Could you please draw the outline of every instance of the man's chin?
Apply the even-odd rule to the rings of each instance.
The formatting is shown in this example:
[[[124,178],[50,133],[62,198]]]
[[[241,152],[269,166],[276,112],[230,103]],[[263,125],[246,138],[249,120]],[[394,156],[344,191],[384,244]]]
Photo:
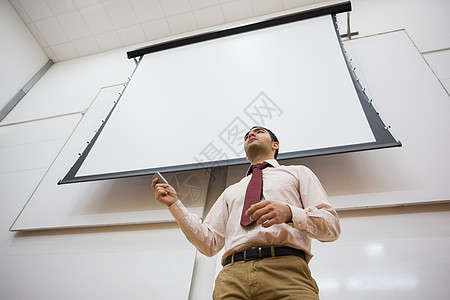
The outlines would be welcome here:
[[[257,155],[261,152],[262,149],[259,144],[255,143],[251,143],[253,144],[249,144],[247,148],[245,150],[247,156],[251,161],[251,158]]]

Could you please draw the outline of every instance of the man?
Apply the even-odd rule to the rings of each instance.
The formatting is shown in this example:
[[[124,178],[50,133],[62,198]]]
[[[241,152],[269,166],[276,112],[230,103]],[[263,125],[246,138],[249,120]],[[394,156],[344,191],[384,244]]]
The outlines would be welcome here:
[[[226,188],[211,209],[204,221],[189,212],[177,198],[176,192],[169,184],[158,184],[156,178],[152,183],[157,199],[168,206],[170,211],[191,243],[202,253],[208,256],[213,256],[225,247],[222,263],[224,267],[216,279],[213,299],[318,299],[318,288],[315,281],[311,276],[308,263],[312,257],[311,248],[311,237],[324,242],[335,241],[340,234],[340,226],[337,214],[330,204],[328,198],[317,177],[306,166],[280,166],[276,160],[279,144],[277,137],[268,129],[256,125],[245,136],[244,149],[248,159],[255,168],[250,167],[248,175],[240,181]],[[246,203],[244,209],[244,198],[253,198],[254,190],[262,190],[262,200],[252,205]],[[259,181],[262,176],[262,187],[255,182]]]

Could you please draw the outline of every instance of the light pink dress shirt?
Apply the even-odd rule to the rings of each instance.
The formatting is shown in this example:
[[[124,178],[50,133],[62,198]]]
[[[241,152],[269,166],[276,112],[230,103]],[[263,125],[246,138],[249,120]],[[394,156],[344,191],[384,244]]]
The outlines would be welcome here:
[[[275,159],[266,161],[272,166],[263,170],[263,199],[277,201],[288,204],[291,209],[293,218],[293,223],[277,224],[265,229],[257,223],[246,227],[240,225],[241,214],[247,185],[252,175],[245,176],[241,181],[226,188],[211,209],[204,221],[194,214],[189,213],[180,200],[176,202],[168,208],[189,241],[202,253],[208,256],[213,256],[225,247],[222,263],[229,255],[240,252],[252,247],[286,246],[304,250],[308,263],[312,257],[311,248],[311,237],[323,242],[328,242],[336,240],[340,234],[340,225],[337,213],[331,206],[327,195],[319,181],[313,172],[305,166],[281,166]]]

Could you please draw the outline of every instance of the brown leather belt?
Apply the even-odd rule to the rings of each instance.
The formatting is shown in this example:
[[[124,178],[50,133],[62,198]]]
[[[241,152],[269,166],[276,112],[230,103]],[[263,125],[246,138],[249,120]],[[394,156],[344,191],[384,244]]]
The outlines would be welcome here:
[[[232,262],[255,260],[256,259],[271,257],[292,255],[297,256],[301,258],[306,261],[305,251],[289,247],[273,247],[274,252],[272,256],[272,247],[252,247],[252,248],[239,253],[234,254],[227,257],[224,262],[224,266]]]

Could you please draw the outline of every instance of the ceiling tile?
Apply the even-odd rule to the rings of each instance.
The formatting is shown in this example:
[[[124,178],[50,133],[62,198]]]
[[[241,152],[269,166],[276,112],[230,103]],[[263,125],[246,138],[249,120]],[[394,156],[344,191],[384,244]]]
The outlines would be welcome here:
[[[250,0],[233,0],[235,1],[227,2],[223,3],[222,6],[223,11],[225,20],[227,22],[231,22],[244,19],[253,17],[252,5],[251,4]]]
[[[315,1],[313,0],[282,0],[283,2],[283,7],[286,9],[294,8],[309,5],[314,4]]]
[[[71,11],[73,12],[66,13],[58,16],[57,18],[59,22],[63,28],[69,39],[74,40],[86,37],[90,35],[90,31],[88,27],[78,11]]]
[[[158,19],[164,17],[164,14],[160,4],[158,0],[131,0],[131,3],[134,8],[134,9],[139,21],[142,22]]]
[[[46,2],[45,1],[25,0],[19,0],[19,2],[27,14],[31,21],[41,20],[42,19],[51,17],[53,15]]]
[[[57,45],[51,47],[53,52],[59,61],[68,60],[78,57],[78,54],[71,42],[61,44]]]
[[[100,2],[97,0],[73,0],[73,1],[76,6],[76,7],[81,8],[93,5],[96,5]]]
[[[140,25],[135,25],[130,27],[119,29],[117,31],[122,42],[125,46],[141,43],[146,41],[146,36],[143,30]]]
[[[160,19],[141,24],[143,30],[148,40],[152,41],[158,39],[169,36],[171,33],[170,27],[165,19]]]
[[[28,16],[24,9],[23,8],[20,4],[18,0],[10,0],[11,5],[13,6],[15,10],[24,22],[25,23],[29,23],[31,20]]]
[[[68,59],[74,55],[83,56],[129,45],[148,42],[195,30],[199,28],[206,28],[268,14],[285,9],[289,9],[321,2],[327,2],[332,0],[9,0],[30,31],[49,57],[57,61]]]
[[[75,5],[73,1],[69,1],[65,0],[64,1],[58,0],[46,0],[47,3],[50,9],[53,13],[55,15],[66,13],[71,11],[76,10],[77,7]]]
[[[85,56],[93,54],[100,52],[100,49],[97,44],[93,37],[90,36],[88,37],[77,40],[72,41],[72,43],[77,52],[78,52],[79,56]]]
[[[108,15],[102,5],[97,4],[97,5],[90,6],[79,9],[82,16],[90,30],[94,35],[114,30],[114,27]]]
[[[40,33],[50,47],[51,46],[69,41],[63,29],[59,23],[56,18],[49,18],[39,21],[35,22],[35,24]]]
[[[213,6],[220,4],[219,0],[190,0],[190,3],[193,10],[200,9],[198,8],[203,8]]]
[[[160,0],[161,5],[164,13],[167,16],[178,14],[190,11],[191,9],[190,4],[188,0]]]
[[[138,22],[136,15],[133,8],[131,4],[128,0],[116,0],[114,1],[109,1],[104,3],[104,6],[115,28],[119,28],[126,27],[137,24]]]
[[[39,44],[42,48],[47,47],[49,46],[47,42],[43,37],[39,31],[34,23],[28,23],[27,26],[30,31]]]
[[[107,51],[109,50],[118,48],[123,47],[123,45],[121,41],[119,36],[116,31],[111,31],[109,32],[104,33],[94,36],[94,37],[96,41],[99,46],[101,51]]]
[[[197,25],[194,16],[192,12],[187,12],[189,13],[185,13],[168,17],[167,16],[167,21],[171,30],[173,34],[176,34],[191,31],[197,29]]]
[[[283,9],[283,5],[281,0],[252,0],[251,3],[252,3],[253,11],[255,15],[264,15],[279,11]]]
[[[199,28],[203,28],[215,26],[224,23],[224,18],[221,7],[219,6],[213,6],[194,11],[194,15],[196,19],[197,24]]]

